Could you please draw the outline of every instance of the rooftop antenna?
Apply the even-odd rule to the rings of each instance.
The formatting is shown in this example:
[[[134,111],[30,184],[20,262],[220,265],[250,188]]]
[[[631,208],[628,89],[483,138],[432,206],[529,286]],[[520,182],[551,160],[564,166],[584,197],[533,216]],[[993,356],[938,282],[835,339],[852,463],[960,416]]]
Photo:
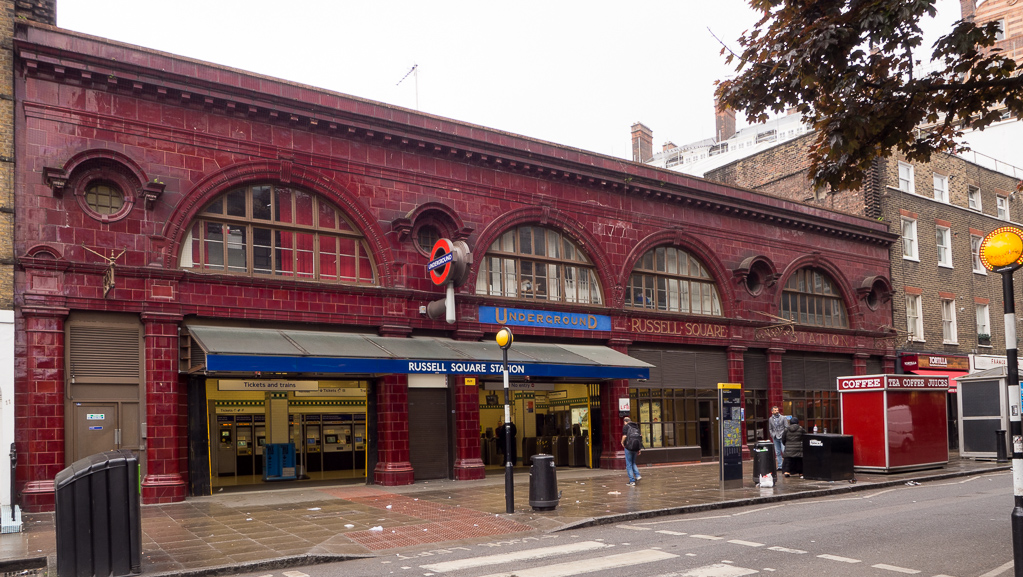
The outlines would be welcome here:
[[[418,94],[418,64],[414,64],[410,70],[406,74],[395,86],[398,86],[407,79],[409,75],[413,75],[415,82],[415,88],[416,110],[419,111]]]

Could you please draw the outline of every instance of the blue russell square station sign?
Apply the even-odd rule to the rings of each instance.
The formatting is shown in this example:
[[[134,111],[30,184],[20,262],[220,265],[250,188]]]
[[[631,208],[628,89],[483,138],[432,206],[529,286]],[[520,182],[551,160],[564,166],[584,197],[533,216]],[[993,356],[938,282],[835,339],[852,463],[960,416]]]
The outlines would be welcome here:
[[[479,309],[479,322],[491,324],[584,330],[595,331],[608,331],[612,330],[611,316],[582,313],[559,312],[502,307],[482,306]]]

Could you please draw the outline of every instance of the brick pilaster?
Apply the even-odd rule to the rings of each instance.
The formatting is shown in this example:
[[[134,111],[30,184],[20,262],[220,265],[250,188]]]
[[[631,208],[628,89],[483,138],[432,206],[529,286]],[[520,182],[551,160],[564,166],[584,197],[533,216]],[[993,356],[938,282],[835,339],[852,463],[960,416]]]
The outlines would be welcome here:
[[[854,375],[858,376],[867,374],[866,365],[870,355],[865,353],[855,353],[853,359],[853,363]]]
[[[178,315],[143,313],[142,318],[145,328],[144,338],[145,346],[147,438],[146,445],[146,474],[143,480],[142,492],[143,502],[147,504],[183,501],[187,494],[187,482],[181,467],[182,457],[185,453],[184,443],[187,438],[186,413],[181,409],[186,403],[186,391],[178,376],[178,356],[179,352],[178,331],[182,317]]]
[[[481,449],[479,415],[479,392],[478,384],[465,385],[466,376],[459,375],[454,378],[455,394],[454,393],[456,417],[454,478],[458,480],[473,480],[485,478],[485,470],[480,453]]]
[[[601,386],[602,428],[602,449],[600,461],[600,468],[625,470],[625,457],[624,450],[621,444],[621,434],[624,424],[623,420],[618,415],[618,398],[629,397],[629,382],[625,379],[612,380],[610,385],[605,384]]]
[[[15,485],[21,489],[21,506],[28,512],[54,510],[54,477],[65,467],[64,390],[66,380],[64,362],[66,309],[33,309],[22,309],[24,328],[24,352],[16,366],[15,408],[16,422],[15,441],[18,453],[18,462]]]
[[[382,376],[377,387],[377,443],[378,457],[374,472],[374,483],[387,486],[406,485],[413,483],[413,469],[409,460],[408,395],[407,375],[401,374]]]

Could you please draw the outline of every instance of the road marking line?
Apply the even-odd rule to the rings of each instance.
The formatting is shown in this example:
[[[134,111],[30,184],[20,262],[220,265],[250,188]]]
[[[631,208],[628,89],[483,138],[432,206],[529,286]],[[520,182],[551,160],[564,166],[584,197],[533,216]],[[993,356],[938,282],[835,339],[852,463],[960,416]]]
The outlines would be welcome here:
[[[568,577],[585,573],[627,567],[670,559],[679,556],[665,552],[647,549],[625,553],[551,565],[504,573],[493,574],[485,577]]]
[[[464,559],[421,566],[421,568],[435,572],[444,572],[455,571],[517,561],[541,559],[555,556],[595,550],[610,547],[610,545],[593,541],[585,541],[566,545],[547,547],[502,554]]]
[[[309,575],[300,571],[286,571],[282,574],[286,577],[309,577]]]
[[[980,576],[981,577],[995,577],[1001,574],[1010,569],[1014,566],[1014,561],[1009,561],[1009,562],[991,571]]]
[[[616,527],[623,529],[633,530],[638,531],[648,531],[652,530],[651,528],[625,525],[619,525]]]
[[[875,568],[887,570],[897,572],[909,574],[916,574],[922,571],[911,569],[905,568],[884,564],[876,564],[871,567]]]
[[[819,558],[848,563],[858,563],[862,561],[828,554],[825,554],[816,556]]]
[[[673,573],[656,576],[659,577],[741,577],[758,573],[757,570],[739,567],[733,565],[721,564],[714,564],[688,570],[683,573]]]
[[[768,548],[769,550],[788,553],[799,554],[805,554],[808,552],[803,550],[785,548],[785,547],[774,546]]]
[[[730,540],[729,543],[737,544],[752,547],[761,547],[765,545],[763,543],[759,543],[740,540]]]
[[[687,535],[687,533],[668,530],[659,530],[655,533],[670,535],[678,536],[682,536]]]
[[[690,537],[701,539],[710,540],[722,540],[725,538],[721,537],[714,536],[708,535],[694,534]]]

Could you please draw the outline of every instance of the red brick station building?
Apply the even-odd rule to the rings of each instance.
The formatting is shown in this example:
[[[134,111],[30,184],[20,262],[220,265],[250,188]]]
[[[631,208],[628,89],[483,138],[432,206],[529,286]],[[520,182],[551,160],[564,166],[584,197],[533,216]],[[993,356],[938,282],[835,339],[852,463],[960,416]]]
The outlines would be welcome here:
[[[512,326],[516,337],[509,356],[518,463],[538,452],[553,453],[560,466],[624,468],[619,408],[624,399],[646,437],[648,463],[717,459],[717,384],[742,382],[747,442],[762,437],[769,406],[774,403],[818,426],[839,430],[835,376],[894,372],[896,333],[892,330],[888,251],[895,238],[883,223],[835,213],[614,158],[25,21],[15,28],[16,348],[17,491],[26,511],[52,509],[54,476],[83,456],[110,449],[131,449],[140,456],[144,503],[172,502],[234,486],[286,487],[263,479],[264,444],[295,443],[295,483],[367,482],[394,486],[431,478],[478,479],[501,462],[494,436],[504,416],[503,384],[494,336],[502,325]],[[420,308],[445,296],[426,274],[431,248],[441,238],[466,242],[474,257],[466,283],[456,288],[456,322],[429,319]]]

